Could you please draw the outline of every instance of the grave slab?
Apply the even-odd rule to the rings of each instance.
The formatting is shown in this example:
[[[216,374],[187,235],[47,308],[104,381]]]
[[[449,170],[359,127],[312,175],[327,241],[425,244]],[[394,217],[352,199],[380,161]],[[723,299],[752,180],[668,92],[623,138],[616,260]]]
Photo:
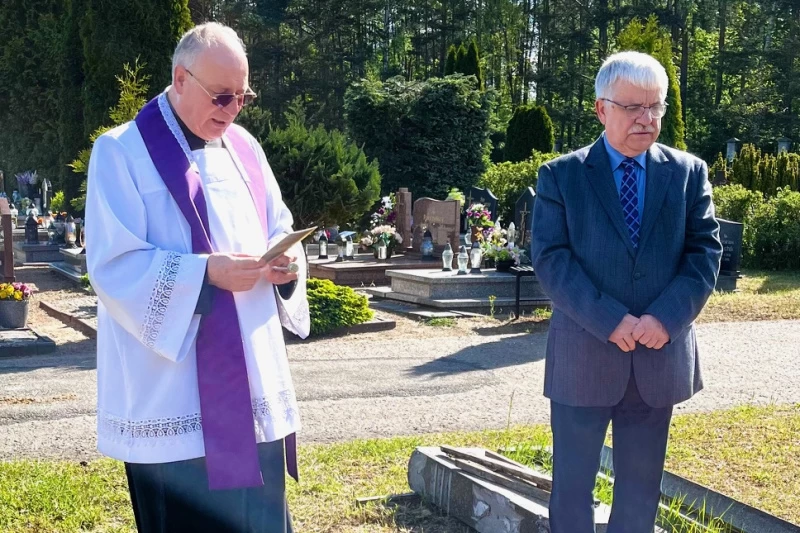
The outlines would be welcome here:
[[[433,265],[435,261],[425,260],[418,256],[408,255],[395,255],[387,262],[380,262],[375,259],[373,254],[369,253],[355,254],[354,260],[348,261],[336,262],[334,257],[329,254],[329,260],[323,260],[315,259],[309,255],[309,276],[322,279],[328,279],[337,284],[355,287],[384,286],[389,284],[389,279],[386,275],[386,271],[392,269],[417,269]]]
[[[40,355],[50,353],[56,350],[56,345],[49,337],[41,336],[31,329],[26,328],[24,329],[0,329],[0,357],[13,357],[33,355]]]
[[[61,246],[57,244],[42,243],[36,244],[28,244],[23,241],[16,241],[14,244],[14,253],[15,261],[25,264],[30,263],[48,263],[56,261],[61,261],[62,257],[60,252]]]
[[[529,494],[523,495],[515,491],[467,472],[461,468],[438,447],[418,447],[412,454],[408,468],[408,479],[410,488],[449,516],[454,516],[480,533],[514,532],[521,533],[541,533],[550,531],[549,523],[548,498]],[[605,533],[611,508],[601,503],[595,509],[595,518],[598,533]]]

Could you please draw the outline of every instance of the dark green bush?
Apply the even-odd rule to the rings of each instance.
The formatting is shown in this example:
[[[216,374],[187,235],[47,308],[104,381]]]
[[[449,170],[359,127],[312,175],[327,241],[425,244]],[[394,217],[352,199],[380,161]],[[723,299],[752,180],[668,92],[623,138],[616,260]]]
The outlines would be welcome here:
[[[288,125],[284,128],[273,128],[261,142],[281,190],[285,202],[292,214],[297,227],[309,227],[313,225],[324,225],[345,224],[360,217],[368,211],[379,197],[381,181],[377,160],[368,161],[364,151],[337,130],[327,131],[321,125],[314,128],[307,127],[302,109],[294,104],[286,114]]]
[[[512,162],[519,162],[531,157],[533,150],[545,153],[553,151],[554,135],[554,128],[551,119],[543,106],[532,106],[521,106],[516,109],[508,125],[505,143],[505,160]]]
[[[372,319],[374,315],[373,311],[369,309],[367,298],[357,293],[349,287],[336,285],[330,280],[310,278],[307,285],[307,292],[310,310],[311,328],[311,335],[321,335],[341,327],[345,327],[363,323]]]
[[[443,198],[453,186],[463,191],[476,183],[485,170],[484,156],[488,144],[489,126],[489,111],[493,96],[492,91],[482,92],[476,89],[474,78],[456,74],[443,79],[433,78],[426,81],[407,81],[397,76],[384,82],[363,80],[351,86],[345,97],[346,120],[352,137],[364,150],[369,157],[378,159],[382,178],[382,190],[385,195],[401,187],[408,187],[415,197]]]

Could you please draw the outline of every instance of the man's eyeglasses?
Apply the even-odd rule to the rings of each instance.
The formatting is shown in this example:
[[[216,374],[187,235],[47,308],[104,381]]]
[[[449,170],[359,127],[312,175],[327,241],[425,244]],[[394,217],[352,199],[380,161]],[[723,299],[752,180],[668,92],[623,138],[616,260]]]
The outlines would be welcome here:
[[[217,106],[220,108],[224,108],[231,104],[235,99],[238,106],[243,107],[251,104],[256,97],[255,93],[248,89],[242,94],[213,94],[207,90],[203,84],[186,68],[186,71],[197,83],[211,99],[212,104]]]
[[[599,98],[601,100],[609,102],[623,109],[627,117],[631,119],[637,119],[643,115],[647,111],[649,111],[651,117],[655,119],[661,118],[665,115],[668,103],[660,103],[650,106],[636,105],[624,105],[606,98]]]

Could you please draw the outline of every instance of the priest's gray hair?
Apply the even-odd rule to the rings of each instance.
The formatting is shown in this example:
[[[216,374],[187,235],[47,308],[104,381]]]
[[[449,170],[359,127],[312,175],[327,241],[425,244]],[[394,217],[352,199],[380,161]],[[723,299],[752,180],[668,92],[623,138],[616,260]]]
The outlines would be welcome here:
[[[668,79],[665,69],[658,60],[647,54],[630,51],[626,51],[611,55],[605,60],[596,77],[595,84],[596,99],[614,99],[613,89],[616,82],[623,81],[646,90],[658,90],[662,103],[666,99],[668,87]]]
[[[240,48],[243,54],[246,54],[244,43],[232,28],[216,22],[209,22],[194,27],[185,33],[181,38],[173,54],[172,67],[173,82],[176,67],[180,65],[190,70],[200,53],[216,46],[225,45],[233,49]]]

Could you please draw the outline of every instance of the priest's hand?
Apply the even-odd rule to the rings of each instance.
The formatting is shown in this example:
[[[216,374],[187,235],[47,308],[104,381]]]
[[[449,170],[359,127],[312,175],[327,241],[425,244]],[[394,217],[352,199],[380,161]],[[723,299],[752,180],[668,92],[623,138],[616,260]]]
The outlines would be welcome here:
[[[643,315],[633,331],[633,337],[638,343],[650,348],[658,350],[662,348],[669,340],[669,335],[664,327],[658,319],[651,315]]]
[[[260,257],[243,254],[221,253],[213,253],[208,257],[207,270],[208,280],[210,284],[224,290],[235,292],[247,291],[251,289],[262,276],[262,270],[265,266],[265,262]]]
[[[274,285],[281,285],[292,282],[297,279],[297,273],[288,270],[288,264],[297,262],[297,255],[289,251],[274,259],[261,270],[265,279]]]

